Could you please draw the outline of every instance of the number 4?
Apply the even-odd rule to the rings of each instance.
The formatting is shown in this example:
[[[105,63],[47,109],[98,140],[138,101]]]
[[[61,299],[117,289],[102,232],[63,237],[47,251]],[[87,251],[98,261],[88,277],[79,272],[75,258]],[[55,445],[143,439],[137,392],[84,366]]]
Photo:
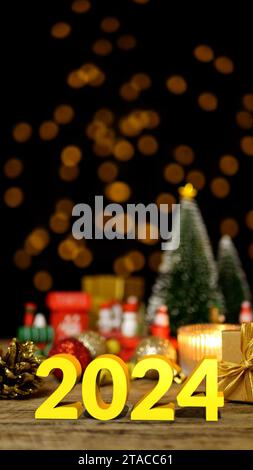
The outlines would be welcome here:
[[[218,407],[224,407],[224,398],[222,392],[218,392],[217,363],[217,358],[209,357],[202,360],[196,367],[183,385],[183,387],[177,396],[177,402],[180,407],[202,407],[206,408],[206,421],[218,421]],[[203,396],[193,396],[193,394],[206,376],[206,394]]]

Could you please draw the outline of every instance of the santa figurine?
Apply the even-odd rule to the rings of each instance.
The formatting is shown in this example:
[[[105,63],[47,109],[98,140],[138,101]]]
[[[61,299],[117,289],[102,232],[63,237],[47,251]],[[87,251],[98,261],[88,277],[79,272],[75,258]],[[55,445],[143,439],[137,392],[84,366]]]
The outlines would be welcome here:
[[[253,320],[253,316],[251,304],[249,301],[243,301],[241,305],[241,310],[239,316],[239,323],[245,323],[252,322]]]
[[[154,321],[150,328],[150,331],[152,336],[156,336],[164,339],[168,339],[170,336],[169,316],[167,306],[165,305],[161,305],[161,306],[157,308],[155,315]]]
[[[123,337],[128,338],[132,338],[136,337],[138,328],[138,326],[137,311],[138,307],[137,303],[125,303],[123,307],[123,317],[121,327],[121,333]]]
[[[98,323],[98,328],[101,335],[105,335],[109,334],[112,330],[113,329],[112,318],[112,314],[111,303],[107,302],[100,305]]]

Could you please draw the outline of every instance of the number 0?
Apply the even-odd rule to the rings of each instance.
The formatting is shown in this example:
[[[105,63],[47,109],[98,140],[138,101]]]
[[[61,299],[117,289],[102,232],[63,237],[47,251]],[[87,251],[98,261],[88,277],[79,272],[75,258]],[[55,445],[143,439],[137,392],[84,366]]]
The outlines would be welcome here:
[[[86,368],[82,384],[82,392],[83,402],[86,409],[91,416],[99,420],[110,420],[116,418],[123,410],[128,397],[129,389],[129,375],[127,366],[119,357],[108,354],[100,356],[92,361]],[[99,381],[99,374],[102,369],[108,369],[112,376],[113,386],[113,393],[112,402],[109,404],[103,400],[100,392]]]

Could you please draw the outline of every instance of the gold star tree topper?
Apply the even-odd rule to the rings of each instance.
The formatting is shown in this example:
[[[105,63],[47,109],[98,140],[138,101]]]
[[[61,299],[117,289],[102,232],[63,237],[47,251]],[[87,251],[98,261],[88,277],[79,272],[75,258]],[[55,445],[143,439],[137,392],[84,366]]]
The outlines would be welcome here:
[[[179,188],[179,193],[182,198],[189,199],[194,199],[197,193],[197,191],[193,186],[191,183],[188,183],[184,186]]]

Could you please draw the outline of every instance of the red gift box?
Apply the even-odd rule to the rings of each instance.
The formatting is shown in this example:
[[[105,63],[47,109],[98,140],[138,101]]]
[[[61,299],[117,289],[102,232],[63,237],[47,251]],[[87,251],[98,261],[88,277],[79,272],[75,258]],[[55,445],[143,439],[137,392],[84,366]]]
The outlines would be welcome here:
[[[88,313],[91,307],[91,297],[88,293],[78,292],[51,292],[47,295],[46,302],[50,310],[50,323],[55,332],[55,340],[56,342],[63,339],[76,336],[88,328]]]

